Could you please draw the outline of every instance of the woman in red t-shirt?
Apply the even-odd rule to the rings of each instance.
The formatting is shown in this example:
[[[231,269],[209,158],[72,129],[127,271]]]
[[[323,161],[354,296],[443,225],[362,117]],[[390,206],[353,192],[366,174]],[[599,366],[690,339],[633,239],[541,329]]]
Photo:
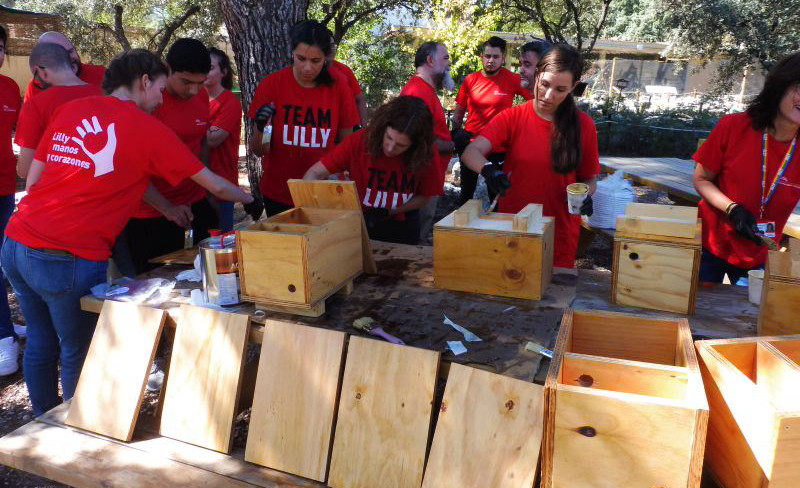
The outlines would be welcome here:
[[[762,236],[780,243],[784,226],[800,198],[800,158],[795,150],[800,122],[800,53],[795,53],[783,59],[770,70],[761,92],[749,105],[746,112],[726,115],[715,126],[706,141],[698,149],[692,158],[697,162],[693,179],[694,186],[703,198],[698,206],[702,222],[703,252],[700,269],[700,281],[721,282],[727,273],[731,283],[747,285],[747,272],[751,269],[764,267],[768,249]]]
[[[543,204],[543,214],[555,217],[555,236],[554,265],[564,267],[574,267],[581,217],[568,211],[566,186],[580,181],[589,185],[589,195],[595,190],[595,176],[599,171],[599,162],[596,129],[590,116],[577,108],[571,93],[579,81],[583,70],[583,60],[578,51],[568,45],[555,45],[543,54],[537,66],[534,80],[530,80],[530,86],[534,87],[534,99],[507,109],[490,121],[484,130],[467,148],[461,158],[470,169],[483,175],[489,188],[499,194],[498,212],[516,213],[530,203]],[[502,170],[487,162],[486,155],[491,152],[507,152]],[[592,215],[592,196],[587,196],[580,214]]]
[[[238,185],[238,164],[239,146],[242,117],[242,106],[238,97],[231,91],[233,84],[233,73],[229,57],[222,51],[213,47],[208,49],[211,60],[211,68],[205,83],[205,88],[209,95],[209,128],[206,135],[206,139],[210,152],[210,164],[212,171],[224,177],[233,183]],[[223,200],[213,199],[212,203],[216,206],[220,230],[227,232],[233,229],[233,202]]]
[[[116,57],[105,72],[103,87],[111,96],[87,97],[66,103],[54,112],[36,151],[28,176],[28,192],[9,221],[0,256],[2,267],[13,287],[27,324],[27,343],[23,360],[25,378],[35,415],[40,415],[61,402],[58,393],[58,363],[61,362],[61,382],[64,399],[72,398],[97,319],[96,315],[81,310],[80,300],[93,286],[106,281],[107,262],[115,238],[136,210],[152,176],[159,176],[174,185],[188,177],[222,199],[250,202],[252,197],[205,167],[168,127],[147,113],[160,103],[168,69],[157,56],[145,50],[132,49]]]
[[[330,174],[348,171],[350,177],[356,184],[370,237],[382,241],[414,244],[418,243],[420,230],[419,209],[441,190],[436,163],[432,161],[434,136],[432,116],[427,105],[422,99],[412,96],[400,96],[378,108],[367,128],[351,135],[314,165],[305,174],[304,179],[326,179]]]
[[[287,183],[288,179],[299,178],[340,140],[352,132],[352,127],[359,122],[359,116],[348,85],[343,77],[334,77],[329,70],[326,57],[332,50],[331,37],[327,29],[314,19],[299,22],[293,29],[291,35],[292,65],[268,74],[259,82],[247,113],[255,124],[249,143],[250,150],[262,157],[264,172],[259,186],[263,197],[264,207],[269,216],[293,207]],[[256,220],[263,209],[250,207],[248,211]]]

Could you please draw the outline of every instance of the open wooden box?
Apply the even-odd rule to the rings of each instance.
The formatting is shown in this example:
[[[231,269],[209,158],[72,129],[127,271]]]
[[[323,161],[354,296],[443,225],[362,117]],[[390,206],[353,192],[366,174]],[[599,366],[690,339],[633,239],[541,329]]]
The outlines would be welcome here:
[[[542,488],[640,488],[644,487],[695,488],[700,485],[708,412],[708,407],[687,320],[648,317],[600,311],[573,310],[568,308],[564,314],[545,385],[545,430],[542,459]]]
[[[360,211],[297,207],[256,223],[245,229],[237,231],[237,244],[240,267],[240,283],[242,299],[284,311],[279,307],[286,307],[288,311],[300,314],[317,316],[324,312],[324,299],[346,286],[363,271],[361,230],[362,220]]]
[[[780,335],[800,333],[800,250],[793,249],[788,252],[769,251],[765,268],[758,324],[758,335]]]
[[[726,488],[792,488],[800,486],[800,368],[800,335],[701,341],[696,342],[704,382],[711,410],[706,453],[706,461],[717,481]]]
[[[436,287],[454,290],[536,300],[540,300],[552,276],[554,221],[552,217],[542,217],[542,205],[530,204],[516,214],[494,213],[482,214],[481,201],[476,199],[470,201],[434,225],[434,282]]]
[[[694,314],[701,252],[701,225],[697,215],[697,208],[651,204],[631,203],[626,206],[625,215],[618,216],[613,252],[612,289],[611,302],[620,304],[687,314]]]

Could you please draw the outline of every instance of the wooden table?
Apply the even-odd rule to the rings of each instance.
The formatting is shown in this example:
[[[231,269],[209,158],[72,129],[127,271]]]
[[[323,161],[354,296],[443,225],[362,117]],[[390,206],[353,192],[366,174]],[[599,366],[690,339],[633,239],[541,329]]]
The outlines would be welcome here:
[[[293,321],[360,334],[350,326],[354,318],[372,316],[389,331],[414,346],[443,351],[447,340],[463,340],[460,334],[442,323],[442,313],[484,338],[482,343],[464,343],[470,351],[455,358],[449,351],[443,353],[444,375],[450,362],[463,363],[528,381],[543,379],[549,362],[523,348],[529,340],[552,347],[563,311],[567,307],[625,311],[647,315],[670,315],[664,313],[609,304],[611,276],[609,272],[557,269],[543,300],[539,302],[440,290],[432,286],[432,247],[395,245],[372,242],[379,274],[358,277],[352,294],[346,297],[331,297],[326,315],[316,318],[269,314],[270,318]],[[232,455],[225,455],[158,436],[154,417],[141,415],[132,443],[124,443],[64,426],[63,421],[67,407],[63,405],[0,439],[0,463],[75,486],[86,487],[119,486],[311,487],[322,488],[321,484],[244,462],[242,445],[235,447]],[[699,289],[697,315],[689,318],[694,333],[701,337],[734,337],[754,334],[758,309],[747,302],[747,288],[726,285]],[[264,325],[252,322],[251,341],[260,343]],[[174,276],[183,267],[170,266],[154,271],[159,276]],[[88,310],[99,310],[100,300],[86,298],[82,303]],[[192,288],[198,285],[179,281],[178,288]],[[166,306],[168,310],[185,299],[181,297]],[[239,313],[252,313],[252,307],[247,307]]]

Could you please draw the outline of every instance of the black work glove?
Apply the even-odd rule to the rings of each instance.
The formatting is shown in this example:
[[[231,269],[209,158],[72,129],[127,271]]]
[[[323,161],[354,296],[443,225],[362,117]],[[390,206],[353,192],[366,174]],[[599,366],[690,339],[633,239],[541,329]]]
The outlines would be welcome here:
[[[262,198],[254,198],[254,200],[250,203],[243,204],[243,207],[246,213],[252,217],[254,222],[258,221],[262,214],[264,210],[264,206]]]
[[[364,210],[364,218],[366,227],[370,229],[374,227],[380,223],[390,218],[389,209],[380,207],[366,207]]]
[[[453,129],[451,132],[451,137],[455,147],[455,151],[454,151],[457,155],[461,155],[471,141],[472,133],[463,129]]]
[[[758,230],[755,217],[749,210],[742,205],[738,204],[735,204],[728,215],[729,218],[735,230],[741,235],[759,245],[764,245],[758,234]]]
[[[592,216],[593,212],[593,201],[591,195],[587,195],[580,208],[580,215]]]
[[[275,104],[270,102],[259,107],[255,115],[254,119],[256,127],[260,132],[263,132],[266,125],[274,115],[276,111]]]
[[[487,186],[489,190],[496,194],[504,195],[506,190],[511,187],[511,183],[507,174],[493,164],[486,164],[481,171],[481,175],[484,177]]]

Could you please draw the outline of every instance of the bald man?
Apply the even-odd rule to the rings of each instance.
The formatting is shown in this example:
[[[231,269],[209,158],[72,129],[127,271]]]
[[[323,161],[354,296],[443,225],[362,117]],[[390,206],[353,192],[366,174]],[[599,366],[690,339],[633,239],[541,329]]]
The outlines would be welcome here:
[[[64,34],[54,31],[49,31],[40,35],[37,44],[42,43],[51,43],[59,45],[67,51],[74,71],[79,78],[85,82],[92,85],[101,86],[105,70],[104,65],[87,64],[83,64],[73,44]],[[28,101],[33,96],[42,91],[46,88],[34,77],[27,85],[24,96],[24,101]]]

